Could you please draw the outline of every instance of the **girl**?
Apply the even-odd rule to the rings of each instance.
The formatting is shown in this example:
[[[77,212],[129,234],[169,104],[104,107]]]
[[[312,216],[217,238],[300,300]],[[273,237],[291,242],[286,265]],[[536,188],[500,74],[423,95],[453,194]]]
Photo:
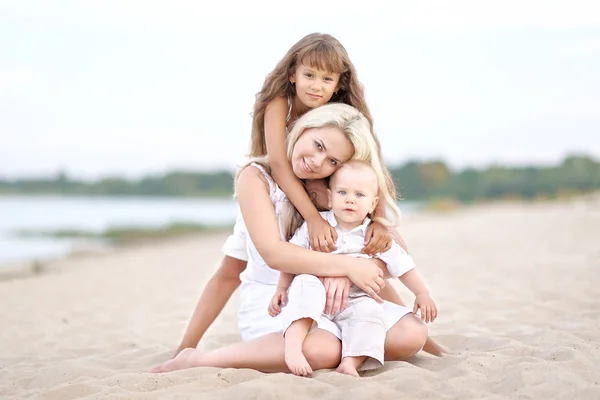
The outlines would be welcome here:
[[[242,214],[248,230],[248,265],[242,276],[238,320],[243,342],[208,353],[201,353],[195,349],[185,349],[174,359],[154,368],[152,372],[164,372],[196,366],[210,366],[226,368],[250,368],[265,372],[277,372],[286,371],[281,317],[270,318],[267,309],[279,278],[279,271],[297,274],[289,290],[289,306],[285,309],[299,318],[310,318],[317,322],[318,328],[310,332],[303,344],[303,352],[312,369],[333,368],[339,364],[341,348],[335,324],[322,316],[322,305],[305,308],[302,299],[325,296],[324,286],[314,275],[329,277],[345,277],[376,300],[381,301],[378,294],[384,284],[383,273],[378,260],[351,257],[308,250],[286,242],[279,226],[280,211],[288,200],[270,174],[268,158],[262,157],[241,170],[236,179],[236,191]],[[321,179],[330,176],[337,167],[328,161],[335,160],[342,163],[352,158],[370,163],[375,168],[379,168],[378,175],[384,175],[378,158],[377,148],[367,119],[352,107],[342,104],[329,104],[310,111],[298,120],[289,134],[287,154],[294,174],[298,179]],[[403,360],[413,355],[422,348],[427,336],[427,328],[408,308],[384,302],[385,327],[388,333],[385,339],[385,356],[387,360]],[[386,205],[393,205],[392,194],[384,190],[380,193]],[[305,168],[307,162],[312,168]]]
[[[336,232],[320,216],[301,182],[293,173],[285,149],[287,130],[291,123],[308,111],[332,101],[341,102],[354,106],[362,113],[372,129],[372,119],[364,97],[362,86],[357,79],[355,70],[346,51],[339,41],[330,35],[314,33],[303,38],[292,47],[265,80],[254,107],[250,157],[268,156],[273,178],[307,222],[312,249],[327,252],[335,250]],[[240,282],[239,275],[244,271],[248,259],[245,227],[242,219],[238,217],[233,233],[223,246],[224,258],[218,270],[208,283],[199,300],[176,354],[185,348],[196,347],[200,339],[221,311]],[[365,253],[373,254],[390,249],[393,238],[387,228],[377,221],[369,226],[365,239]],[[385,297],[400,304],[400,298],[391,286],[385,288]],[[393,185],[386,169],[386,189],[394,196]],[[343,289],[334,286],[329,289],[336,299],[340,297]],[[374,221],[384,214],[383,204],[376,209]],[[327,308],[338,308],[341,302],[335,299],[333,304],[328,301]],[[380,157],[380,146],[377,137],[372,134]],[[315,167],[305,162],[302,167],[309,171]],[[327,160],[335,168],[340,160]],[[396,240],[402,245],[401,237]],[[309,186],[314,184],[304,182]]]

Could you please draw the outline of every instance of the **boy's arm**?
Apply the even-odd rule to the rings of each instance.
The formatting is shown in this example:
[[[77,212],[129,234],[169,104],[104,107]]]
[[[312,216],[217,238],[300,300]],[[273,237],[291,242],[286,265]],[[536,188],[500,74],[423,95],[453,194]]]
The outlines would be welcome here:
[[[390,250],[386,251],[375,256],[375,257],[380,259],[386,263],[387,269],[391,277],[398,278],[405,274],[409,271],[414,269],[415,265],[413,258],[409,255],[406,252],[402,247],[393,240]]]
[[[277,286],[277,289],[287,290],[295,276],[294,274],[283,272],[281,272]]]
[[[402,283],[415,295],[415,300],[413,308],[413,313],[417,313],[417,311],[421,310],[421,320],[427,323],[435,321],[438,314],[437,307],[434,301],[431,297],[427,288],[416,270],[412,269],[399,278]]]
[[[402,283],[416,296],[429,293],[429,291],[425,285],[417,271],[413,269],[400,276],[399,278]]]

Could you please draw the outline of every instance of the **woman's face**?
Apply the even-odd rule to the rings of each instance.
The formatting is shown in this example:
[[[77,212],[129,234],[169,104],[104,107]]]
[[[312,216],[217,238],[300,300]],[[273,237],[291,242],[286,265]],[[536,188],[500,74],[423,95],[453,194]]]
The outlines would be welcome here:
[[[329,176],[344,162],[350,159],[354,153],[354,149],[352,143],[340,129],[334,126],[326,126],[326,127],[306,129],[299,138],[294,147],[291,159],[292,168],[296,176],[301,179],[321,179]]]

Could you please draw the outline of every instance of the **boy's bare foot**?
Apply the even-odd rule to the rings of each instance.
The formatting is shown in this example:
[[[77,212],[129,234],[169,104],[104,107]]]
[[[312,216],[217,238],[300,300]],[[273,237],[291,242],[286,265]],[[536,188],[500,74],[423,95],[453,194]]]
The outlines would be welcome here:
[[[359,373],[358,373],[357,369],[364,361],[366,357],[344,357],[336,370],[336,372],[348,375],[355,377],[360,377]]]
[[[301,348],[295,349],[287,349],[286,347],[284,358],[286,364],[289,369],[294,375],[306,377],[311,377],[313,372],[313,371],[302,352]]]
[[[170,360],[158,365],[151,369],[150,373],[160,373],[169,372],[182,369],[195,367],[200,366],[199,359],[200,353],[198,350],[191,348],[186,348],[181,351],[174,359]]]

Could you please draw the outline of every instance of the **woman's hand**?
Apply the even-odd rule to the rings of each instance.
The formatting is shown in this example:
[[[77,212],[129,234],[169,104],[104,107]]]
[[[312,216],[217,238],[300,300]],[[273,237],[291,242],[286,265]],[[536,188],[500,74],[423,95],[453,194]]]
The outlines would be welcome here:
[[[347,307],[349,291],[352,283],[347,277],[324,277],[323,282],[326,293],[326,302],[324,310],[324,314],[329,315],[335,315],[339,312],[343,311]]]
[[[366,232],[365,237],[365,246],[362,252],[366,254],[373,255],[379,253],[384,252],[390,249],[392,245],[392,240],[395,239],[386,226],[378,222],[372,222],[369,226]]]
[[[362,258],[350,258],[349,270],[346,276],[357,286],[378,302],[383,304],[383,301],[378,294],[385,285],[385,282],[383,278],[384,273],[374,260]]]
[[[314,250],[328,253],[336,249],[337,234],[334,228],[324,219],[319,214],[319,216],[307,221],[309,234],[310,246]]]

